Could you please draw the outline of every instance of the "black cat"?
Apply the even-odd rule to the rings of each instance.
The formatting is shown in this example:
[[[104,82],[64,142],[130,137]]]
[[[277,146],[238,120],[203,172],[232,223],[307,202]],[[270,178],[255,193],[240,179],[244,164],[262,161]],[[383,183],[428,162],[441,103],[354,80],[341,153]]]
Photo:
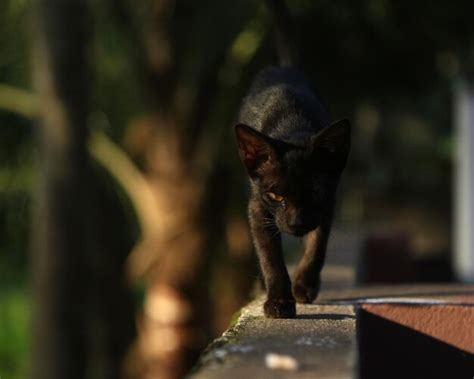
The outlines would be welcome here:
[[[288,38],[289,30],[289,16],[284,1],[269,0],[268,4],[274,15],[277,28],[277,42],[280,58],[280,67],[270,67],[259,72],[242,104],[235,129],[240,156],[250,177],[251,194],[248,207],[251,231],[267,292],[267,299],[264,305],[264,312],[267,317],[278,318],[290,318],[296,315],[295,301],[308,304],[316,298],[320,285],[320,272],[324,264],[325,252],[331,226],[336,190],[340,176],[346,164],[350,145],[350,125],[346,119],[329,126],[329,114],[302,74],[296,67],[296,51]],[[304,251],[296,270],[293,288],[282,256],[281,232],[304,237]]]

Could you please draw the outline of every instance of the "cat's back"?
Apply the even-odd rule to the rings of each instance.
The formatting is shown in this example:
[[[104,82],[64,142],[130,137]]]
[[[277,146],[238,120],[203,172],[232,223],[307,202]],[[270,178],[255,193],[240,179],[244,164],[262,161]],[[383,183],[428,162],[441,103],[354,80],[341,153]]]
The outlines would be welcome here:
[[[328,125],[329,120],[328,113],[322,102],[313,91],[302,73],[292,68],[270,67],[259,72],[242,103],[238,118],[238,122],[252,127],[274,138],[279,138],[281,134],[287,134],[293,132],[305,132],[312,133]]]

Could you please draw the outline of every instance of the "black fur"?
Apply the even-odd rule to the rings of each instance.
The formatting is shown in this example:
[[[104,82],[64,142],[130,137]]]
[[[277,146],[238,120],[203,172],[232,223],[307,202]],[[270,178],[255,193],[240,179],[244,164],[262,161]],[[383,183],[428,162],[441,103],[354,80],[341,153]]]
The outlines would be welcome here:
[[[235,130],[239,148],[239,153],[250,177],[251,194],[249,204],[249,220],[252,234],[267,292],[267,300],[263,308],[267,317],[282,318],[295,317],[295,300],[302,303],[312,302],[318,294],[320,283],[320,272],[324,264],[325,252],[332,221],[336,190],[340,176],[345,166],[350,146],[350,126],[346,119],[329,126],[329,113],[299,70],[291,67],[270,67],[258,73],[247,95],[243,101]],[[304,237],[305,245],[302,257],[297,267],[292,287],[283,258],[281,246],[281,232]],[[270,1],[280,12],[285,10],[284,3],[280,0]]]

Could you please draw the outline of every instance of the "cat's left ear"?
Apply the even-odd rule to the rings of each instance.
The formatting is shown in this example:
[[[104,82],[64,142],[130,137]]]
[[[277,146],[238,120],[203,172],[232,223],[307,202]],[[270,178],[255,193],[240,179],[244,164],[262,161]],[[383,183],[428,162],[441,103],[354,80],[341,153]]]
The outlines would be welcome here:
[[[347,119],[343,119],[322,130],[313,139],[313,153],[317,164],[322,168],[330,169],[333,171],[342,171],[346,164],[350,148],[351,136],[351,130],[349,121]]]

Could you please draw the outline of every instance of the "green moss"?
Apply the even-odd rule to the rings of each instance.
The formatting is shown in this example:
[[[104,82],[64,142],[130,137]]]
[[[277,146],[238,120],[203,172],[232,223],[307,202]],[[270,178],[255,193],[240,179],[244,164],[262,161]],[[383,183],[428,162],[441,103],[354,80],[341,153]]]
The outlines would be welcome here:
[[[240,309],[236,312],[235,312],[231,318],[228,328],[229,329],[233,328],[237,323],[239,319],[242,314],[242,309]]]

